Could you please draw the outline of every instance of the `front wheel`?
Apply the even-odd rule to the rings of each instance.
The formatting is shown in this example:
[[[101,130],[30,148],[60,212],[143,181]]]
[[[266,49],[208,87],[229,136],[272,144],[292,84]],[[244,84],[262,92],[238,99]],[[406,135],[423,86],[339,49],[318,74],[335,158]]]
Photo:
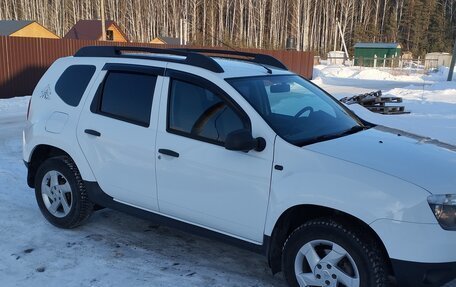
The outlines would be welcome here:
[[[326,287],[384,287],[388,286],[387,266],[382,254],[375,241],[363,238],[341,224],[329,219],[319,219],[307,222],[295,230],[288,238],[284,245],[282,257],[282,264],[285,277],[289,285],[293,287],[321,286]]]
[[[75,164],[69,157],[62,156],[48,159],[38,169],[35,179],[35,196],[40,209],[45,218],[52,224],[61,228],[73,228],[81,224],[90,217],[93,210],[93,204],[89,201],[85,185]]]

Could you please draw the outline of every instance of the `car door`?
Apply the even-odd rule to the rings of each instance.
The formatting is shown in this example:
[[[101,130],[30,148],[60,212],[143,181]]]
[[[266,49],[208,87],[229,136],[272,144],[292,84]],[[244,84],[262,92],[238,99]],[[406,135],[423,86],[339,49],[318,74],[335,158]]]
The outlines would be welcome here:
[[[262,132],[258,125],[252,125],[250,118],[241,107],[234,102],[221,88],[202,78],[189,74],[166,70],[170,78],[165,78],[160,109],[160,116],[157,137],[157,176],[159,204],[161,213],[214,230],[240,238],[261,243],[263,239],[265,220],[269,195],[274,136]],[[254,135],[266,137],[266,149],[260,152],[255,151],[243,152],[224,149],[224,141],[228,133],[241,129],[251,129]]]
[[[121,64],[106,64],[98,80],[96,95],[86,102],[78,124],[77,135],[79,143],[101,189],[116,200],[125,203],[152,210],[158,210],[155,176],[155,146],[157,117],[162,77],[158,76],[164,69]]]

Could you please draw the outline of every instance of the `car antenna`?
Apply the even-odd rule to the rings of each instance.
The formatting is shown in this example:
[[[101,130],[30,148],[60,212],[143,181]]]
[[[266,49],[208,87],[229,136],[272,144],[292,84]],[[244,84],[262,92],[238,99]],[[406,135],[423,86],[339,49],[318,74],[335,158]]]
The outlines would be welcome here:
[[[210,33],[206,31],[203,31],[202,28],[198,28],[199,31],[204,34],[208,35],[213,39],[225,46],[236,52],[241,52],[239,51],[230,45],[229,45],[217,37],[216,37]],[[256,63],[261,66],[266,70],[268,74],[272,74],[272,70],[266,66],[260,63]]]

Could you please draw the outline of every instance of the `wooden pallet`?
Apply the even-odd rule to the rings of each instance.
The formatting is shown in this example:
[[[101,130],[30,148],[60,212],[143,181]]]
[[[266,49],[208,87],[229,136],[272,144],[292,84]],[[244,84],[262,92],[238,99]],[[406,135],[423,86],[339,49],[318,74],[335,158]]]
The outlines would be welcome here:
[[[366,106],[373,105],[379,103],[402,103],[402,98],[398,97],[376,97],[378,98],[367,99],[362,101],[362,104]]]
[[[376,113],[392,115],[399,114],[405,114],[410,112],[405,111],[405,106],[391,106],[386,104],[393,104],[402,103],[403,99],[399,97],[386,96],[382,96],[381,90],[378,91],[373,92],[352,96],[354,97],[345,97],[339,100],[346,104],[359,104],[363,106],[371,111]]]
[[[373,112],[377,113],[390,115],[397,114],[406,114],[411,113],[406,111],[404,106],[391,106],[377,105],[375,106],[363,106]]]

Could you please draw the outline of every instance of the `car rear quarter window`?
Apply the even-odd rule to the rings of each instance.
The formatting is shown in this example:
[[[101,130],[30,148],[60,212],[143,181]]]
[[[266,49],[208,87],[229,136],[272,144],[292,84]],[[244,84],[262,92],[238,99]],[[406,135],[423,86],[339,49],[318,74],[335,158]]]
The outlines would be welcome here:
[[[153,75],[129,72],[124,72],[110,71],[106,77],[103,88],[99,108],[99,113],[120,120],[146,127],[150,126],[150,120],[152,103],[157,77]]]
[[[56,83],[55,89],[58,96],[67,104],[74,107],[78,106],[83,95],[87,87],[95,72],[96,67],[92,65],[74,65],[67,68],[62,74]]]

